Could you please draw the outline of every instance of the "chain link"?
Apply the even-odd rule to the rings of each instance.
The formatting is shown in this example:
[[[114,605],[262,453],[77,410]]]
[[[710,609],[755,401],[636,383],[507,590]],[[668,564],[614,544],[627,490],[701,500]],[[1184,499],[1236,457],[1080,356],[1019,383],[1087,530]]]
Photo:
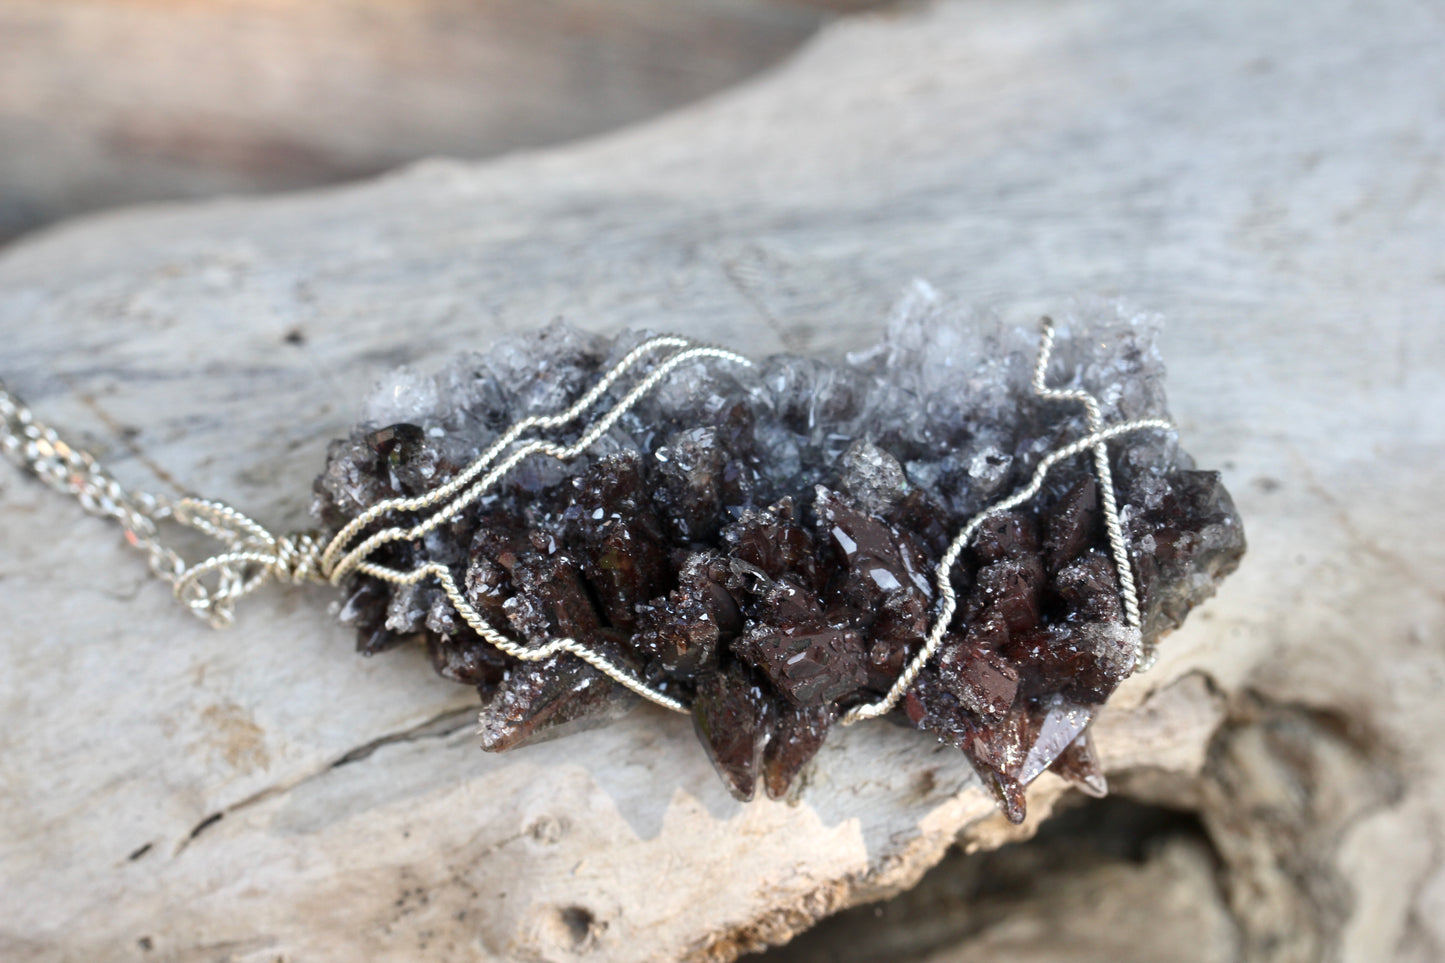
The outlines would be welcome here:
[[[128,544],[145,554],[151,573],[172,587],[175,596],[198,616],[218,628],[233,622],[235,602],[272,577],[288,582],[325,581],[319,575],[320,538],[310,531],[277,538],[249,517],[223,503],[191,497],[173,499],[147,492],[128,492],[88,451],[70,445],[52,428],[36,419],[29,407],[0,380],[0,450],[12,463],[36,476],[50,488],[75,498],[86,513],[120,523]],[[160,523],[167,521],[195,530],[221,542],[226,551],[189,566],[180,554],[162,541]]]

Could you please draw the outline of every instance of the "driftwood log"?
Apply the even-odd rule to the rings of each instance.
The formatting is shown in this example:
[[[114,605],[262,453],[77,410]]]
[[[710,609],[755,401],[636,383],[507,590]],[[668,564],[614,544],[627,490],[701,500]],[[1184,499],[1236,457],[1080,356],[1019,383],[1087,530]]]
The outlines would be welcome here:
[[[1223,467],[1251,536],[1245,566],[1166,646],[1161,664],[1122,689],[1096,731],[1117,790],[1201,814],[1218,866],[1186,854],[1057,894],[1012,932],[984,931],[935,959],[1061,959],[1070,947],[1122,959],[1431,960],[1445,953],[1445,701],[1445,531],[1437,490],[1444,457],[1445,111],[1437,91],[1445,22],[1430,4],[1099,2],[930,4],[835,25],[774,76],[661,121],[592,143],[476,164],[434,160],[357,187],[257,201],[226,201],[105,216],[33,237],[0,257],[0,373],[51,422],[69,429],[135,487],[201,493],[240,505],[278,530],[305,526],[311,479],[373,379],[398,362],[427,368],[495,333],[562,317],[603,331],[644,324],[746,347],[834,353],[870,342],[891,303],[914,277],[1024,323],[1082,293],[1118,296],[1166,316],[1171,402],[1187,446],[1205,466]],[[721,959],[788,938],[834,910],[905,890],[957,840],[983,850],[1013,838],[959,755],[885,724],[854,727],[829,741],[799,802],[738,804],[724,793],[680,718],[644,709],[613,727],[496,757],[475,750],[470,693],[435,678],[418,652],[359,659],[320,590],[269,590],[226,632],[211,632],[177,607],[112,530],[25,477],[0,473],[0,745],[0,956],[8,960]],[[1031,793],[1032,829],[1063,790],[1047,775]],[[1197,907],[1198,928],[1160,933],[1170,907]]]
[[[432,0],[210,0],[198,3],[157,3],[152,0],[4,0],[0,13],[0,240],[50,220],[110,205],[236,192],[290,189],[372,174],[431,153],[475,158],[597,133],[702,98],[781,60],[835,11],[861,7],[867,0]]]

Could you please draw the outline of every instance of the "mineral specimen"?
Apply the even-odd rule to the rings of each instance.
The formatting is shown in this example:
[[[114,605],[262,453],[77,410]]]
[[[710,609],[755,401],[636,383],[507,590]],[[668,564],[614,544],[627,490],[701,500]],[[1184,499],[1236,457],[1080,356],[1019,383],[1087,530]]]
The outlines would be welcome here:
[[[965,316],[920,285],[894,311],[880,345],[836,363],[779,355],[747,368],[702,359],[678,368],[571,463],[530,457],[464,511],[420,537],[380,546],[371,560],[400,571],[440,563],[486,622],[528,646],[566,636],[601,654],[633,678],[691,708],[699,738],[734,794],[782,796],[843,713],[886,693],[921,647],[939,606],[935,569],[946,546],[965,521],[1026,483],[1042,456],[1089,431],[1081,406],[1035,395],[1030,386],[1038,333]],[[1024,816],[1024,787],[1048,767],[1094,794],[1105,788],[1087,733],[1096,709],[1136,667],[1091,459],[1086,453],[1061,464],[1034,499],[988,517],[950,573],[958,608],[938,650],[904,693],[897,715],[963,751],[1012,820]],[[333,445],[317,488],[317,515],[333,532],[383,500],[423,493],[450,480],[519,418],[557,413],[578,398],[646,335],[631,332],[611,341],[556,323],[536,334],[512,336],[427,378],[403,371],[369,401],[365,425]],[[503,654],[479,636],[433,579],[402,586],[353,573],[341,618],[357,627],[360,651],[370,654],[411,639],[427,645],[438,672],[481,692],[483,747],[500,750],[613,716],[638,701],[624,686],[570,653],[531,663]],[[1236,565],[1245,547],[1242,528],[1217,474],[1195,470],[1170,433],[1143,430],[1111,442],[1113,479],[1149,644],[1171,629]],[[1078,313],[1060,333],[1048,377],[1051,386],[1085,390],[1099,401],[1105,423],[1166,415],[1154,322],[1106,305]],[[622,384],[609,388],[600,410],[622,397]]]

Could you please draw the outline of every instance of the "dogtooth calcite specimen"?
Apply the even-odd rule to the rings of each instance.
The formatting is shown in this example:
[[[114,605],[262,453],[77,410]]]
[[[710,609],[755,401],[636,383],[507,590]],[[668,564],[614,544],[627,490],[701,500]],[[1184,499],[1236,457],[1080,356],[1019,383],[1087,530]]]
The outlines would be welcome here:
[[[704,358],[677,367],[574,461],[528,457],[478,500],[423,537],[380,545],[372,560],[404,572],[430,562],[445,566],[475,612],[525,646],[572,638],[691,709],[699,738],[734,795],[781,797],[845,711],[882,698],[920,649],[940,604],[934,571],[950,540],[968,519],[1026,484],[1042,457],[1090,431],[1080,406],[1038,396],[1030,387],[1039,334],[959,311],[920,283],[896,307],[879,345],[836,362],[779,355],[747,367]],[[957,608],[937,651],[903,694],[892,716],[961,749],[1014,821],[1024,817],[1024,786],[1048,768],[1095,794],[1105,791],[1087,731],[1096,710],[1136,667],[1090,454],[1059,462],[1033,499],[987,518],[950,572]],[[648,335],[629,331],[612,341],[560,324],[503,339],[429,377],[401,370],[368,401],[363,425],[332,445],[316,490],[316,513],[332,532],[386,499],[423,494],[450,480],[519,419],[565,410]],[[398,585],[355,571],[341,612],[367,655],[404,643],[425,644],[439,673],[480,691],[483,748],[503,750],[615,717],[639,701],[633,693],[572,653],[524,662],[495,649],[470,626],[433,578]],[[1245,548],[1242,527],[1217,473],[1196,470],[1171,433],[1147,429],[1108,442],[1119,517],[1137,587],[1145,642],[1151,647],[1235,567]],[[1103,303],[1079,310],[1060,328],[1048,374],[1049,387],[1085,390],[1097,400],[1105,424],[1167,416],[1154,321]],[[627,390],[618,383],[598,405],[604,411]]]

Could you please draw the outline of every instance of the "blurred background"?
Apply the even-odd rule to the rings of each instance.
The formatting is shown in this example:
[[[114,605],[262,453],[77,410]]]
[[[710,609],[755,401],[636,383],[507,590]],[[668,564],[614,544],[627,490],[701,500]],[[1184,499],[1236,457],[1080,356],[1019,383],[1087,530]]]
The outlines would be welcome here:
[[[298,188],[368,176],[417,158],[435,155],[478,158],[595,134],[685,104],[745,80],[777,63],[832,17],[884,4],[880,0],[0,0],[0,242],[61,218],[118,204]]]

